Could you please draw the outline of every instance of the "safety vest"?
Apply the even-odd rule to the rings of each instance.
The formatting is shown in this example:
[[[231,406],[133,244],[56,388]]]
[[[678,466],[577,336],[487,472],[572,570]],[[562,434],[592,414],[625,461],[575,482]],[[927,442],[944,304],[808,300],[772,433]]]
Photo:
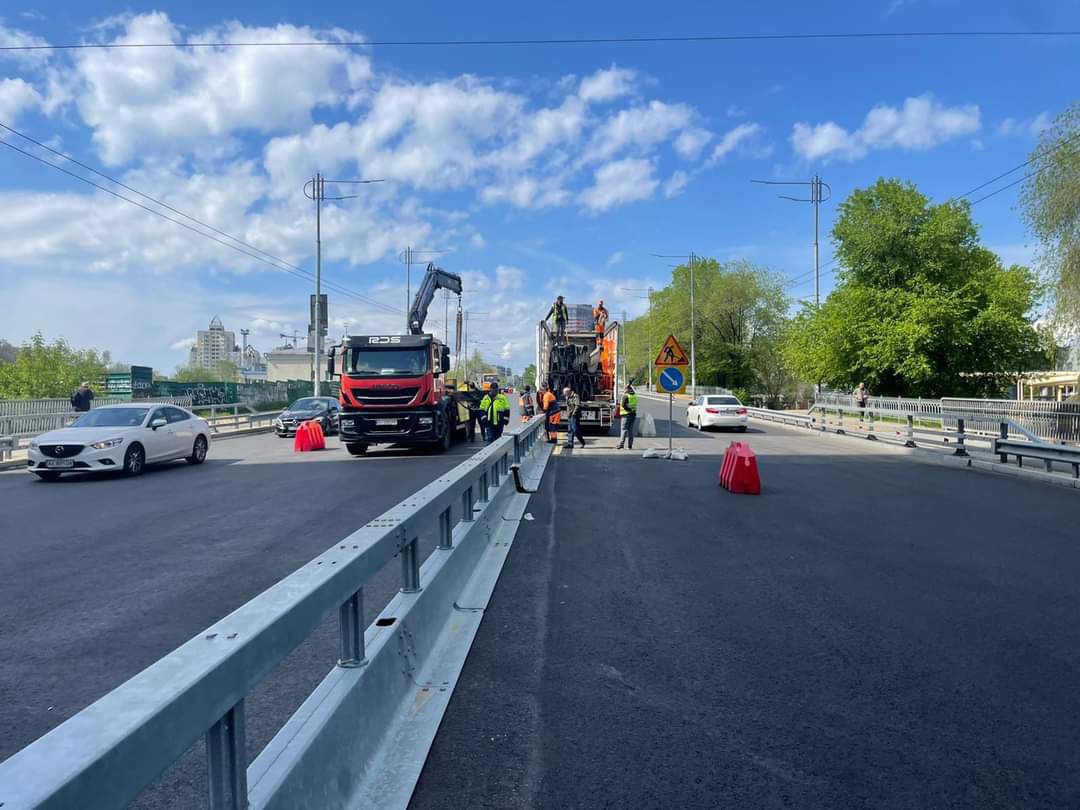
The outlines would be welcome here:
[[[485,395],[480,405],[480,410],[486,414],[488,419],[491,424],[498,424],[500,412],[509,411],[509,402],[503,393],[499,393],[493,398],[489,395]]]
[[[638,400],[638,396],[636,394],[628,393],[625,395],[627,402],[627,409],[632,412],[636,413]]]

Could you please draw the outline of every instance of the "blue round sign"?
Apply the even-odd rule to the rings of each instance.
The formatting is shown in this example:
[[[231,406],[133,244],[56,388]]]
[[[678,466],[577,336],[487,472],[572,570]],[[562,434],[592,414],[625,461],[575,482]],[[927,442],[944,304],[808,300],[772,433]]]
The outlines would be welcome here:
[[[667,367],[660,374],[658,380],[660,386],[665,392],[674,393],[682,389],[685,383],[685,379],[682,371],[675,367]]]

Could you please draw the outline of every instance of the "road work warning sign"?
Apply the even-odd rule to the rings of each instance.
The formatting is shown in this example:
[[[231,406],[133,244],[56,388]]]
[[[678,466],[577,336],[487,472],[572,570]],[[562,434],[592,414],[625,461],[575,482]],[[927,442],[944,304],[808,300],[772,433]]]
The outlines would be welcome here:
[[[689,365],[689,359],[686,352],[673,335],[669,335],[653,364],[657,366],[684,366]]]

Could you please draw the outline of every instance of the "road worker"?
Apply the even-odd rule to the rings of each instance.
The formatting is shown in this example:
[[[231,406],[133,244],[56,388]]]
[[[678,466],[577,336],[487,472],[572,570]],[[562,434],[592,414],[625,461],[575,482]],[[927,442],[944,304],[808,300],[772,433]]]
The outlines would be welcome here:
[[[529,385],[525,385],[519,396],[519,406],[521,413],[521,418],[523,422],[529,421],[536,414],[536,402],[535,397]]]
[[[604,305],[603,299],[600,299],[596,307],[592,310],[595,327],[597,346],[602,345],[603,339],[606,329],[606,324],[610,315]]]
[[[558,427],[561,420],[561,409],[557,398],[551,389],[546,384],[541,386],[541,408],[545,418],[545,429],[549,443],[553,444],[557,443]]]
[[[566,330],[569,314],[568,308],[564,301],[564,296],[558,295],[544,320],[554,317],[554,322],[556,330],[556,342],[565,342]]]
[[[508,420],[510,407],[509,402],[505,394],[501,393],[497,384],[492,383],[489,391],[480,402],[480,415],[485,441],[489,443],[500,437],[504,426]]]
[[[622,422],[622,427],[620,439],[617,449],[622,449],[625,443],[629,449],[633,449],[634,434],[638,403],[638,398],[632,384],[628,384],[620,404],[620,410]]]

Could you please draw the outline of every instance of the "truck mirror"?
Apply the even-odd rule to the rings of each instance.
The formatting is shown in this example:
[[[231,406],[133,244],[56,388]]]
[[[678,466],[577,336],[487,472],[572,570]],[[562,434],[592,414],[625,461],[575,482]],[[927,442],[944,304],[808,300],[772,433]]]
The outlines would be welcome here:
[[[449,371],[451,366],[450,363],[450,350],[448,346],[442,346],[441,365],[441,369],[444,374]]]

